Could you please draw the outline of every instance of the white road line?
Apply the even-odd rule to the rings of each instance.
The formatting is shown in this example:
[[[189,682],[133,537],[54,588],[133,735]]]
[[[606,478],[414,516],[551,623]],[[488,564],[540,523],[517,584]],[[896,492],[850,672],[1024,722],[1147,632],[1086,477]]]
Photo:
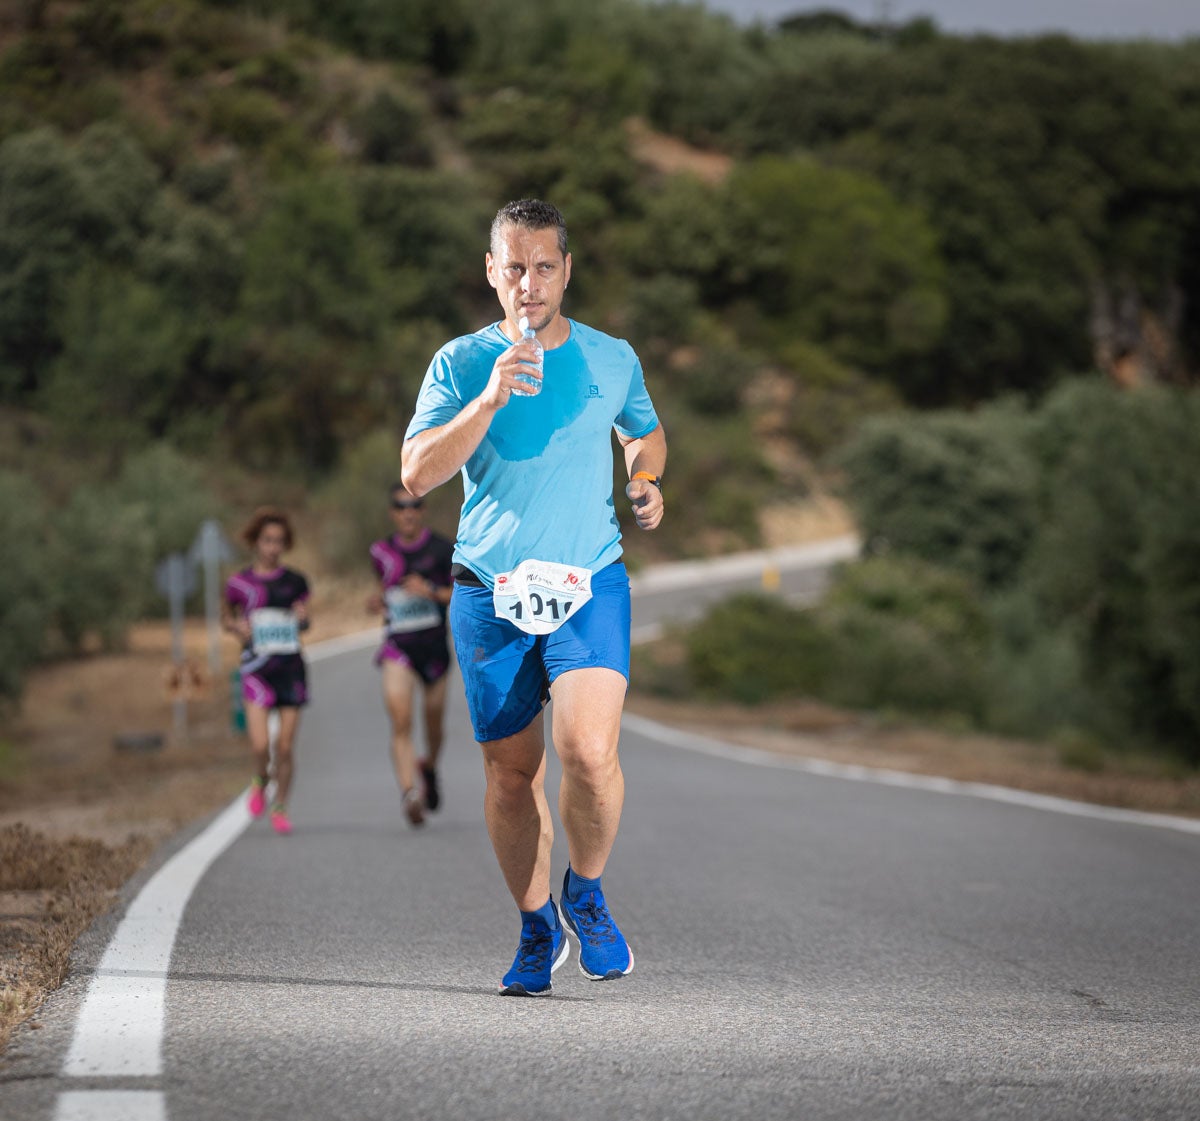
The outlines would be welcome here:
[[[89,1091],[66,1091],[59,1096],[55,1121],[166,1121],[165,1098],[160,1091],[103,1090]]]
[[[305,648],[305,657],[310,662],[324,660],[343,653],[379,645],[382,640],[382,627],[377,626],[364,630],[325,640]]]
[[[117,928],[90,983],[76,1023],[74,1037],[62,1070],[66,1077],[152,1077],[161,1074],[166,981],[172,949],[182,915],[193,889],[212,863],[244,830],[251,819],[241,798],[224,810],[203,832],[170,859],[148,881],[135,898]]]
[[[62,1073],[67,1078],[154,1077],[161,1075],[166,988],[171,955],[183,913],[194,889],[213,862],[245,830],[251,820],[241,794],[207,828],[170,859],[143,886],[115,930],[84,997]],[[56,1121],[166,1121],[165,1098],[160,1091],[79,1090],[62,1092],[57,1101]],[[311,662],[377,644],[380,631],[376,628],[314,644],[306,653]]]
[[[641,716],[625,713],[621,721],[630,731],[667,745],[746,764],[800,771],[826,777],[963,796],[975,797],[1058,813],[1101,820],[1149,826],[1200,835],[1200,820],[1170,815],[1108,807],[999,786],[833,762],[809,757],[794,757],[726,742],[668,727]]]

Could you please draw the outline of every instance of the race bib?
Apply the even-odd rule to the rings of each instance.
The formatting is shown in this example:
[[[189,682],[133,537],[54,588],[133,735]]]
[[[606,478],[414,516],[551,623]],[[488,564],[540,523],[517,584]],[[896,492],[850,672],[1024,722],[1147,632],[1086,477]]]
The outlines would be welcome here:
[[[299,624],[295,615],[289,610],[277,608],[263,608],[250,611],[249,618],[252,635],[252,647],[256,655],[270,655],[291,654],[300,652]]]
[[[399,586],[392,586],[385,591],[385,600],[387,615],[387,629],[389,634],[403,634],[427,629],[441,625],[442,617],[435,602],[425,597],[419,596],[405,590]]]
[[[497,576],[493,595],[494,611],[497,616],[511,622],[521,630],[532,635],[551,634],[591,598],[590,582],[591,570],[538,560],[526,560],[513,570]]]

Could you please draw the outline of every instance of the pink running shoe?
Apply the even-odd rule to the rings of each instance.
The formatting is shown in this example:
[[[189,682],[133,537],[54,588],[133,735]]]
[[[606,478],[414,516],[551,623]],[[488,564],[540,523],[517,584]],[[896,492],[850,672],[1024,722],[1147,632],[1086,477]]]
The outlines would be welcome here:
[[[252,779],[250,792],[247,801],[247,808],[250,814],[255,818],[261,817],[266,807],[265,784],[257,776]]]
[[[287,835],[291,834],[293,827],[285,807],[278,805],[272,807],[270,818],[272,827],[277,834],[283,835]]]

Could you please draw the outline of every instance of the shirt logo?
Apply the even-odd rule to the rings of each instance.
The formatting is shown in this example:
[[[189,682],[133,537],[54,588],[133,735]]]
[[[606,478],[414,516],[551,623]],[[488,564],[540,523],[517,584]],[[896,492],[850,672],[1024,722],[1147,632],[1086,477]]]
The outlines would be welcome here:
[[[589,399],[601,399],[603,396],[598,385],[594,384],[590,384],[588,387],[588,391],[587,395]]]

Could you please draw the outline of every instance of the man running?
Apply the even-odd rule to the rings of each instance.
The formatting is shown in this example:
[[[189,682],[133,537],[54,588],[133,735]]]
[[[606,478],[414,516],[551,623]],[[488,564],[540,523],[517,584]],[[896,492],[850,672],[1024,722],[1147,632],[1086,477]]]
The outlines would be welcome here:
[[[395,532],[370,546],[370,556],[380,583],[380,590],[369,599],[368,610],[384,613],[385,637],[374,663],[381,667],[384,699],[391,723],[391,750],[395,772],[402,791],[404,811],[413,827],[423,824],[426,810],[435,811],[440,807],[440,786],[437,767],[443,740],[443,720],[449,659],[445,613],[453,590],[451,574],[452,543],[423,525],[423,499],[413,496],[399,483],[390,490],[390,512]],[[412,729],[414,693],[422,688],[427,755],[417,764],[414,760]],[[419,766],[424,791],[417,789],[416,775]]]
[[[267,788],[273,773],[274,787],[270,802],[270,820],[275,832],[285,836],[293,831],[286,806],[294,774],[294,741],[298,729],[300,709],[308,702],[306,664],[301,650],[300,633],[309,626],[309,585],[303,574],[282,565],[281,558],[295,543],[290,518],[281,510],[265,507],[256,510],[242,531],[242,539],[252,551],[253,563],[227,581],[222,626],[243,642],[240,670],[248,734],[255,764],[247,805],[252,816],[260,818],[267,806]],[[274,709],[280,714],[272,761],[268,713]]]
[[[402,477],[409,492],[421,496],[461,471],[464,485],[450,621],[476,738],[482,746],[486,779],[485,816],[495,853],[522,920],[519,949],[499,988],[505,994],[537,996],[551,992],[551,974],[570,954],[563,921],[580,941],[580,968],[592,980],[609,980],[630,973],[635,958],[607,906],[600,881],[617,833],[625,787],[618,756],[619,726],[629,674],[630,592],[614,505],[611,436],[615,429],[630,481],[624,489],[640,529],[654,529],[663,517],[661,478],[666,459],[666,439],[646,388],[640,363],[630,345],[561,315],[561,303],[573,269],[563,216],[545,201],[521,200],[502,207],[493,221],[485,268],[505,315],[501,321],[442,347],[427,371],[404,443]],[[563,768],[558,805],[570,856],[558,907],[550,892],[552,820],[545,792],[544,704],[553,697],[552,738]]]

